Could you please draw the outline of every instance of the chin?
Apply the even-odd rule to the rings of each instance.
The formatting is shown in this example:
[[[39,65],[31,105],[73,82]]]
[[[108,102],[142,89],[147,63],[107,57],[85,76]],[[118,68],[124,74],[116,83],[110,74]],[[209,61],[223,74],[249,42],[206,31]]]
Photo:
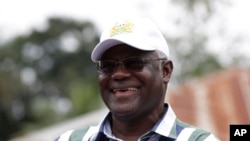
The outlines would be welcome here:
[[[138,116],[139,112],[137,111],[140,111],[135,109],[131,109],[125,108],[127,109],[117,109],[111,110],[112,115],[121,120],[127,121],[132,120],[136,118]]]

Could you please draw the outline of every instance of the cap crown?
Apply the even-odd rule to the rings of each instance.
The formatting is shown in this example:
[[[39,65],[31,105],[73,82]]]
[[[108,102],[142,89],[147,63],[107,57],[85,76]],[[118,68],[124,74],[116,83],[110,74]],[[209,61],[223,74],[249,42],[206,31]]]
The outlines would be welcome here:
[[[93,61],[97,61],[101,59],[102,54],[108,49],[116,45],[121,44],[123,43],[140,50],[149,51],[158,50],[164,53],[168,58],[169,56],[169,51],[167,43],[165,39],[161,33],[153,23],[153,22],[148,19],[144,18],[139,18],[135,19],[128,19],[116,21],[115,23],[105,28],[101,36],[100,41],[96,46],[93,51],[91,57]]]

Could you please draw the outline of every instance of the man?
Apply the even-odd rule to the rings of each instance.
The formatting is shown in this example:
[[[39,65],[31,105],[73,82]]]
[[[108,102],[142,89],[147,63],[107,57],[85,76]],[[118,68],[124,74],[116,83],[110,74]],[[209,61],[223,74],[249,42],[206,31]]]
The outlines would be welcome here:
[[[173,69],[173,64],[169,57],[169,51],[168,46],[163,36],[151,21],[147,19],[138,19],[130,20],[128,19],[117,22],[104,30],[101,36],[100,42],[94,49],[92,53],[91,59],[97,63],[98,76],[101,96],[104,102],[110,111],[106,117],[98,125],[76,130],[71,130],[61,135],[57,140],[62,141],[135,141],[172,141],[176,140],[181,141],[214,141],[218,140],[214,135],[209,132],[196,128],[177,119],[170,105],[164,102],[167,88]]]

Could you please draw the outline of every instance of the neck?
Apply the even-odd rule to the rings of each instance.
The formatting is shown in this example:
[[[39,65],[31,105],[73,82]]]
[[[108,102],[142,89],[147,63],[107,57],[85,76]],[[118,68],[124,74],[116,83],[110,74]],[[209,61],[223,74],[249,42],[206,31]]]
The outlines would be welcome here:
[[[143,135],[151,130],[160,118],[163,116],[164,112],[164,107],[162,107],[162,108],[149,114],[141,116],[135,119],[125,120],[124,118],[120,118],[113,115],[112,116],[112,122],[111,126],[113,134],[117,137],[124,140],[124,141],[129,140],[129,141],[136,140]]]

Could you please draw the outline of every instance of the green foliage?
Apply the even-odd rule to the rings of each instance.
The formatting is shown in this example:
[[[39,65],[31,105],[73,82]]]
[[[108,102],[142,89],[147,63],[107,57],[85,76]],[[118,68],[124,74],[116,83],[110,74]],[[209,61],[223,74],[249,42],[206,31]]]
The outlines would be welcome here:
[[[70,97],[72,101],[74,111],[72,111],[73,113],[73,115],[78,115],[85,112],[90,111],[94,106],[96,109],[99,105],[98,104],[98,102],[101,103],[98,96],[95,94],[98,94],[98,90],[95,86],[88,83],[82,83],[84,84],[78,83],[73,83],[73,85],[71,91],[71,95]]]
[[[15,134],[26,132],[58,122],[67,118],[81,114],[97,108],[101,105],[97,88],[97,77],[95,67],[90,58],[91,49],[95,46],[99,39],[94,25],[89,22],[77,22],[70,19],[54,18],[48,20],[48,28],[43,31],[33,31],[28,35],[19,36],[7,43],[0,46],[0,121],[0,139],[5,140]]]
[[[174,74],[173,78],[176,84],[180,84],[189,79],[195,77],[199,77],[205,74],[213,72],[224,68],[225,66],[219,62],[218,56],[207,51],[207,46],[209,42],[209,33],[205,32],[206,26],[210,19],[214,17],[216,10],[216,4],[220,3],[225,4],[227,3],[224,1],[217,1],[215,2],[207,0],[178,0],[173,2],[173,5],[181,9],[186,9],[181,13],[182,17],[173,22],[176,23],[176,26],[181,32],[173,37],[169,36],[167,38],[169,44],[172,57],[171,59],[174,61]],[[235,60],[238,56],[232,56],[232,60]],[[239,63],[236,61],[235,64]]]

